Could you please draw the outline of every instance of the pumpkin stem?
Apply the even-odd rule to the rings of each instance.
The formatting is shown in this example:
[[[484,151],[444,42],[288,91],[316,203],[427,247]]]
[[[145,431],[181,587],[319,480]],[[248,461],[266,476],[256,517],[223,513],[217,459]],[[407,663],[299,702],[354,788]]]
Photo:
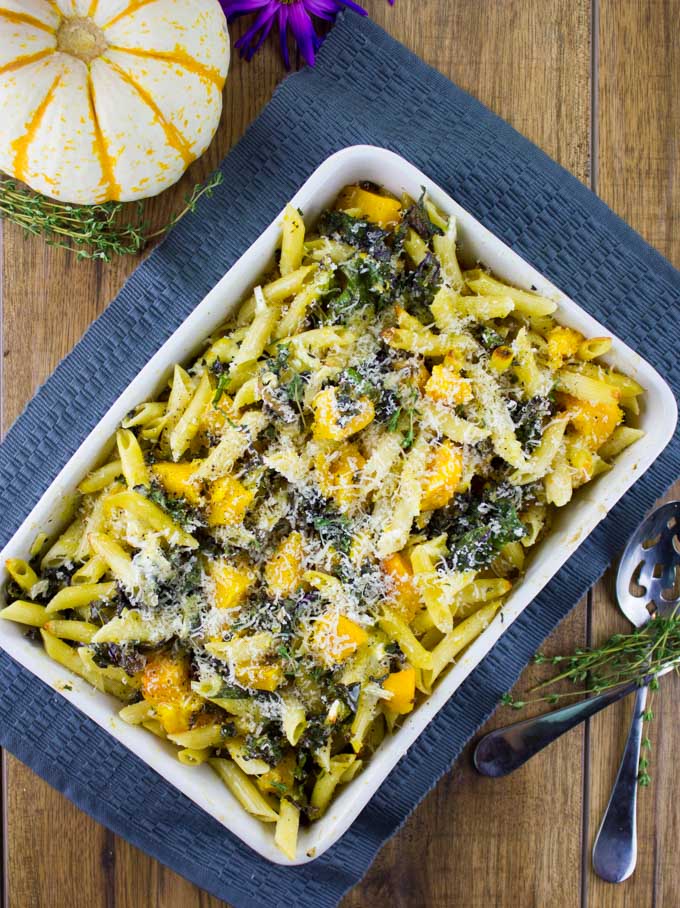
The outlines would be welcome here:
[[[103,53],[109,46],[103,32],[91,19],[84,17],[65,18],[61,23],[57,32],[57,50],[76,57],[88,64]]]

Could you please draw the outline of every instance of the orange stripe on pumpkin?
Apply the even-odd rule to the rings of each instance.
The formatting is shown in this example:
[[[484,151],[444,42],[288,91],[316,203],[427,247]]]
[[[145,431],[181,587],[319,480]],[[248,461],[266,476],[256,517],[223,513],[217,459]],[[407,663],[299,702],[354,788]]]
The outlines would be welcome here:
[[[56,30],[47,24],[42,22],[38,19],[28,14],[11,11],[0,7],[0,18],[16,24],[24,24],[46,31],[51,34],[55,34]]]
[[[98,0],[91,0],[90,5],[88,9],[87,16],[91,18],[95,16],[97,10],[98,4]]]
[[[101,27],[105,29],[116,23],[121,19],[135,12],[139,9],[149,4],[157,2],[157,0],[134,0],[131,3]]]
[[[167,119],[149,93],[129,74],[113,61],[106,59],[106,63],[117,72],[120,77],[136,91],[141,99],[152,111],[155,119],[164,130],[168,144],[179,153],[187,166],[195,159],[188,142],[174,124]]]
[[[109,49],[143,58],[149,58],[157,59],[163,62],[174,63],[197,75],[202,79],[211,82],[221,91],[225,83],[225,79],[217,68],[209,67],[202,64],[186,52],[177,47],[170,52],[123,47],[111,44]]]
[[[94,87],[89,69],[88,70],[88,97],[95,138],[93,150],[99,161],[102,173],[102,182],[107,188],[107,199],[116,200],[120,199],[121,189],[115,178],[112,160],[100,125],[96,107]]]
[[[11,72],[38,61],[54,53],[56,51],[52,48],[51,48],[32,54],[19,57],[3,66],[0,66],[0,74]]]
[[[13,171],[14,177],[26,183],[26,175],[28,168],[28,157],[30,146],[34,139],[56,90],[62,75],[58,74],[41,102],[32,115],[31,120],[25,133],[11,143],[15,153]]]

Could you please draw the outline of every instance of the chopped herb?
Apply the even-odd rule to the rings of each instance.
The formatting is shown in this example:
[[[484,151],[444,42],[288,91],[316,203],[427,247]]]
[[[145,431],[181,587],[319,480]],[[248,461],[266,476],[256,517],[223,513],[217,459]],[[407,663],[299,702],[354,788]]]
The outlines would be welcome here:
[[[274,373],[277,377],[281,377],[282,373],[289,367],[289,361],[291,353],[291,348],[290,344],[285,344],[279,343],[277,346],[277,352],[276,357],[269,359],[267,363],[269,370]]]
[[[304,397],[305,385],[305,381],[302,374],[296,373],[291,380],[284,387],[289,400],[297,404],[301,404]]]
[[[479,341],[486,350],[492,350],[504,343],[503,339],[497,331],[491,327],[483,325],[478,332]]]
[[[213,363],[211,367],[211,371],[217,378],[217,384],[214,396],[212,401],[213,407],[217,406],[222,396],[226,391],[229,384],[230,378],[229,374],[230,370],[230,365],[217,358]]]
[[[344,554],[348,554],[350,550],[352,541],[352,535],[349,529],[349,519],[343,515],[333,512],[324,516],[318,516],[313,519],[313,525],[324,543],[332,543],[338,551]]]
[[[391,416],[387,427],[390,432],[395,432],[397,429],[402,410],[402,408],[398,407]]]
[[[250,699],[252,695],[250,691],[236,684],[223,683],[215,699],[232,699],[236,700],[241,699]]]

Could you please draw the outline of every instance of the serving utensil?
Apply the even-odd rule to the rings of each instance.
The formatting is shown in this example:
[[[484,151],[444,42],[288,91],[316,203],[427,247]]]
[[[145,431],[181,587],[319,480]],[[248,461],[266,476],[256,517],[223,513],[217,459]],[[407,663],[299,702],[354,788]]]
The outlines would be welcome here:
[[[483,737],[475,749],[473,759],[478,772],[488,776],[499,777],[509,774],[567,731],[633,691],[637,691],[633,720],[618,775],[593,849],[593,863],[597,874],[608,881],[621,882],[633,873],[637,857],[636,814],[638,769],[643,719],[649,676],[560,709],[495,730]],[[642,522],[629,541],[619,563],[616,585],[616,596],[620,608],[636,627],[641,627],[656,615],[670,615],[680,602],[676,573],[680,565],[680,500],[658,507]],[[672,664],[656,675],[664,674],[676,666]]]
[[[637,627],[641,627],[656,615],[666,616],[672,613],[680,601],[678,574],[680,567],[680,501],[674,501],[658,508],[642,523],[627,545],[617,573],[616,594],[618,605],[629,620]],[[637,689],[632,720],[617,777],[593,849],[593,867],[600,877],[611,882],[621,882],[629,877],[635,869],[637,857],[637,840],[636,817],[638,778],[643,721],[649,686],[645,684]],[[631,577],[641,591],[636,594],[631,589]]]

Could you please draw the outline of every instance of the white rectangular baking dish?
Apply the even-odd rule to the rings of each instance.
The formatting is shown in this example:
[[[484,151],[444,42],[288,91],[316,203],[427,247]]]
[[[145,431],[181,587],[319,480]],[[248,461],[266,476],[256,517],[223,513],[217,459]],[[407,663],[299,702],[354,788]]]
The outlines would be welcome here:
[[[648,434],[618,458],[612,470],[584,487],[560,513],[551,535],[536,548],[526,573],[502,611],[445,676],[431,697],[410,714],[397,734],[386,739],[363,773],[343,789],[323,819],[301,833],[298,859],[291,863],[274,845],[272,829],[249,816],[207,766],[187,767],[178,762],[172,747],[141,728],[129,726],[117,718],[118,701],[95,690],[78,678],[69,677],[71,690],[63,685],[69,673],[23,636],[21,626],[0,621],[0,645],[12,657],[60,693],[262,856],[278,864],[305,863],[319,856],[345,832],[418,735],[487,652],[612,507],[663,450],[674,432],[678,412],[672,391],[656,371],[636,353],[615,337],[607,362],[639,381],[645,388],[638,425]],[[55,534],[65,523],[67,504],[81,478],[101,460],[103,447],[109,444],[119,422],[134,405],[155,395],[167,379],[174,363],[186,361],[258,280],[274,254],[279,234],[280,215],[227,273],[166,342],[79,447],[1,553],[0,583],[6,582],[5,558],[26,556],[37,531],[45,529]],[[610,329],[600,324],[465,211],[426,176],[398,155],[372,146],[354,146],[332,155],[313,173],[292,200],[311,224],[345,184],[363,180],[374,181],[398,195],[404,191],[417,198],[424,186],[437,206],[457,218],[462,260],[467,263],[482,262],[498,276],[523,288],[534,288],[558,302],[557,320],[590,336],[613,335]]]

